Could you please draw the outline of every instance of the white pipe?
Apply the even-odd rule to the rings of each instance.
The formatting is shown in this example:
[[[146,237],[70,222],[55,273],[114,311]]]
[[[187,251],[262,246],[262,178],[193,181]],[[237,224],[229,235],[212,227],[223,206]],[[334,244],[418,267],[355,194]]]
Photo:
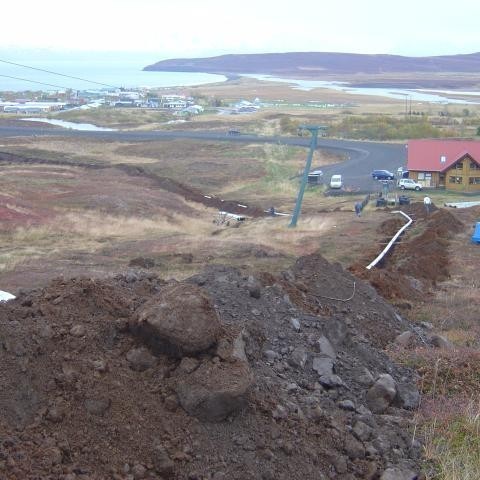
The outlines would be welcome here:
[[[401,214],[408,219],[408,222],[402,227],[399,230],[395,235],[390,241],[385,248],[376,259],[369,264],[366,268],[369,270],[382,260],[382,259],[389,250],[396,240],[402,233],[405,229],[409,227],[413,220],[408,215],[401,211],[394,211],[391,213],[399,213]]]

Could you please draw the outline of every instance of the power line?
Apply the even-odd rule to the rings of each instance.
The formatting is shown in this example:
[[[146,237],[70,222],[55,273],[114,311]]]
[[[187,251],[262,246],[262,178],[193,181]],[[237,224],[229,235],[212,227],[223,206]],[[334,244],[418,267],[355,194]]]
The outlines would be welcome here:
[[[94,81],[78,77],[55,72],[48,70],[16,63],[14,62],[4,60],[0,59],[0,62],[17,66],[30,69],[47,73],[64,77],[79,80],[104,86],[109,87],[116,88],[116,89],[121,87]],[[41,83],[40,81],[35,83]]]
[[[71,89],[68,87],[57,85],[41,82],[36,81],[18,77],[0,74],[0,77],[3,77],[18,80],[24,81],[32,83],[54,87],[61,88],[66,90]]]

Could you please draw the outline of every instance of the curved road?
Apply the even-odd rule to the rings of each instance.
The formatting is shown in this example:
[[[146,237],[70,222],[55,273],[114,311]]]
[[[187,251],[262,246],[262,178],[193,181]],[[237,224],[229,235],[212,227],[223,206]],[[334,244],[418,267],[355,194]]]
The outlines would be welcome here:
[[[369,191],[375,190],[376,182],[372,179],[370,174],[373,169],[386,169],[396,173],[398,167],[406,165],[406,149],[404,144],[397,144],[373,142],[339,140],[319,138],[317,148],[346,157],[344,161],[336,164],[320,167],[324,173],[324,179],[327,183],[332,174],[342,174],[346,188]],[[310,138],[292,137],[274,137],[250,135],[227,135],[220,133],[204,131],[145,131],[141,132],[123,131],[81,131],[59,128],[46,128],[31,126],[20,127],[14,126],[0,126],[0,137],[37,136],[89,137],[109,141],[152,141],[176,139],[183,138],[188,139],[250,143],[273,143],[309,147]]]

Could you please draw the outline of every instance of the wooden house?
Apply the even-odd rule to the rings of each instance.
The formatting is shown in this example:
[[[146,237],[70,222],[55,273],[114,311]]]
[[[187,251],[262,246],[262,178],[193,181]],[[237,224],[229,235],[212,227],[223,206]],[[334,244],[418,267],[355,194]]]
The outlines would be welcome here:
[[[425,188],[443,188],[450,190],[473,193],[480,192],[480,141],[467,140],[425,139],[409,140],[407,147],[407,168],[409,172],[409,177],[421,184]]]

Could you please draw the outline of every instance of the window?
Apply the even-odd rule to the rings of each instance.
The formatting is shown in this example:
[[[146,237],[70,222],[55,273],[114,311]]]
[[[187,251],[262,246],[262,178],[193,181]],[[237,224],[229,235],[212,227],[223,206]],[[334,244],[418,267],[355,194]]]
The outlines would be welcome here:
[[[462,184],[463,182],[463,177],[455,176],[450,176],[449,179],[449,183],[452,184]]]
[[[463,162],[458,162],[455,166],[456,169],[458,170],[462,170],[463,168]]]
[[[470,169],[474,170],[476,169],[480,169],[480,165],[473,161],[471,161],[470,164]]]
[[[480,177],[470,177],[469,180],[469,184],[472,185],[480,185]]]
[[[441,155],[440,160],[441,163],[445,163],[446,161],[446,157],[445,155]]]
[[[418,180],[424,180],[425,178],[425,173],[421,172],[419,172],[418,175]]]

